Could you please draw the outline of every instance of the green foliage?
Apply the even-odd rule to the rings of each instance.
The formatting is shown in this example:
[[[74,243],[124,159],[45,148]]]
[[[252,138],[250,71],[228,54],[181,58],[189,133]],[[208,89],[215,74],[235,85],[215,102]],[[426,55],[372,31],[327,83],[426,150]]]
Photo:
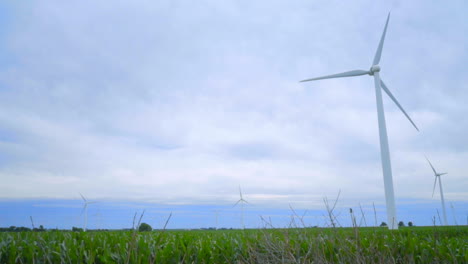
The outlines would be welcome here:
[[[387,223],[386,222],[382,222],[380,225],[380,227],[387,227]]]
[[[7,228],[0,228],[0,232],[21,232],[32,231],[39,232],[46,231],[46,230],[41,224],[39,228],[35,228],[31,229],[27,227],[21,227],[11,226]]]
[[[83,232],[83,228],[73,227],[72,226],[72,231],[75,232]]]
[[[405,225],[403,221],[400,221],[398,224],[399,227],[404,227]]]
[[[0,263],[468,263],[468,227],[463,226],[455,227],[403,227],[398,230],[391,230],[380,228],[319,228],[285,229],[179,231],[137,232],[133,230],[127,231],[72,232],[68,231],[26,232],[8,232],[0,233]]]
[[[20,232],[31,231],[31,229],[26,227],[21,227],[11,226],[7,228],[0,228],[0,232]]]
[[[152,231],[152,227],[149,224],[145,223],[141,223],[138,228],[138,231],[143,232],[148,231]]]

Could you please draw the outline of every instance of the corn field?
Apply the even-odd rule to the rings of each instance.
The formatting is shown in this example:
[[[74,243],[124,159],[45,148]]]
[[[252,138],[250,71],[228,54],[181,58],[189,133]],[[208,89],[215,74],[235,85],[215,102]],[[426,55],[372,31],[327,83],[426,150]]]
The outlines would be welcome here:
[[[468,263],[468,226],[456,226],[452,227],[408,227],[393,231],[382,228],[315,228],[236,230],[202,230],[180,231],[168,230],[147,232],[129,231],[101,231],[81,232],[61,231],[0,233],[0,263]]]

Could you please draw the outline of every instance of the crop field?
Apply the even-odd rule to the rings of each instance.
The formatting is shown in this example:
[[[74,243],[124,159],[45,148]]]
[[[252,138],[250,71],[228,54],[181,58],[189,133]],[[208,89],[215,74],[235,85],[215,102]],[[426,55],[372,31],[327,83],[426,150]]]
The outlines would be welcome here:
[[[0,263],[468,263],[468,226],[434,227],[407,227],[392,231],[384,228],[315,228],[235,230],[202,230],[180,231],[169,230],[148,232],[128,231],[97,231],[83,232],[61,231],[31,232],[8,232],[0,233]]]

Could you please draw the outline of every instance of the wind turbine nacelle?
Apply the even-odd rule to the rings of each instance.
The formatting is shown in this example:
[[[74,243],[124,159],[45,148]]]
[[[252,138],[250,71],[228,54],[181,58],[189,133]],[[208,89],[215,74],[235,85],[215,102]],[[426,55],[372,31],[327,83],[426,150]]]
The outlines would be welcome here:
[[[379,65],[373,65],[370,69],[370,70],[372,76],[374,72],[380,72],[380,68],[381,69]]]

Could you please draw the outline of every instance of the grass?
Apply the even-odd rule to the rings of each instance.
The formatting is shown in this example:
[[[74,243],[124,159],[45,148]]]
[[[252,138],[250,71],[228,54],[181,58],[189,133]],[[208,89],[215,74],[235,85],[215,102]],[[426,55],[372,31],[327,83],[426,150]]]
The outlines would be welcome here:
[[[393,231],[382,228],[303,228],[277,229],[235,230],[154,231],[150,232],[118,231],[100,232],[71,232],[63,231],[0,233],[0,263],[468,263],[468,226],[454,226],[452,227],[408,227]]]

